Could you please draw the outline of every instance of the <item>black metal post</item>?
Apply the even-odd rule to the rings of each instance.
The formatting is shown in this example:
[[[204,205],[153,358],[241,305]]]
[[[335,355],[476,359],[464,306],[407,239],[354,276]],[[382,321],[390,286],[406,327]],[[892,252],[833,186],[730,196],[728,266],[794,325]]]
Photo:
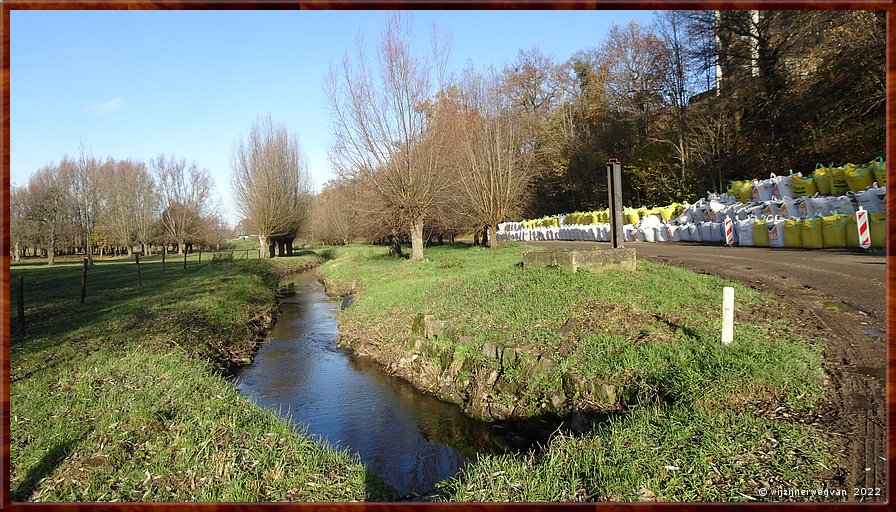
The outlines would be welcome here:
[[[620,248],[624,239],[623,234],[622,209],[621,172],[621,162],[616,158],[608,160],[607,164],[608,186],[609,205],[610,215],[610,237],[613,249]]]
[[[85,300],[86,292],[87,281],[88,265],[88,258],[84,258],[83,260],[82,279],[80,301],[81,304],[84,304]]]

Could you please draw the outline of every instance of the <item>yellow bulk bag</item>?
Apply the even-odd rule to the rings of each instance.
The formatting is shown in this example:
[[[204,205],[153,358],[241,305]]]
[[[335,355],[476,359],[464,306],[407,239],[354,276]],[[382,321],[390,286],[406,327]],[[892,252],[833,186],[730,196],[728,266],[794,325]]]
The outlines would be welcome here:
[[[673,217],[675,209],[675,205],[667,205],[669,206],[661,207],[657,208],[664,222],[669,222]]]
[[[882,157],[878,157],[878,158],[868,163],[868,166],[874,174],[874,178],[877,183],[881,187],[885,186],[886,182],[886,163]]]
[[[872,186],[874,182],[874,174],[871,169],[864,165],[846,171],[846,179],[849,190],[853,192],[861,192]]]
[[[802,247],[806,249],[820,249],[824,247],[822,225],[820,217],[816,216],[799,221],[801,228],[801,239]]]
[[[857,218],[853,215],[849,215],[846,220],[847,222],[846,231],[846,235],[847,247],[852,248],[860,248],[857,225]]]
[[[791,182],[794,194],[793,198],[797,198],[805,196],[812,196],[818,191],[813,176],[803,177],[802,173],[792,174],[792,180]]]
[[[640,216],[638,210],[629,208],[628,209],[624,209],[623,214],[623,219],[625,224],[630,224],[634,225],[640,223]]]
[[[752,198],[753,181],[749,180],[739,181],[731,181],[731,195],[735,196],[740,202],[749,202]]]
[[[843,166],[831,168],[831,194],[837,196],[845,194],[849,189],[848,183],[846,179],[847,172],[855,168],[854,164],[847,164]]]
[[[833,214],[835,215],[824,216],[821,218],[824,244],[824,248],[843,248],[847,247],[847,236],[846,232],[847,222],[847,215],[843,214]]]
[[[801,223],[802,221],[794,219],[788,219],[784,221],[783,230],[783,243],[784,247],[789,247],[798,248],[802,247],[802,228]]]
[[[813,174],[814,181],[818,192],[822,195],[831,195],[831,171],[829,167],[825,167],[820,163],[816,165],[816,169]],[[832,166],[833,162],[829,165]]]
[[[871,240],[871,247],[876,248],[883,248],[886,246],[887,232],[886,214],[872,214],[874,213],[868,215],[869,229]]]
[[[753,237],[754,245],[760,247],[769,247],[769,238],[766,220],[762,219],[763,220],[754,221],[753,226]]]

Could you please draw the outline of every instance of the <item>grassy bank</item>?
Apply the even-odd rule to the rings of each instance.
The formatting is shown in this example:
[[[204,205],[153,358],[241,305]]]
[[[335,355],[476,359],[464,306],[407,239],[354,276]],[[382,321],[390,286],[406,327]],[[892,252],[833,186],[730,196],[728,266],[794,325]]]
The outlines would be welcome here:
[[[793,328],[793,318],[780,309],[773,298],[737,284],[677,268],[639,260],[636,272],[571,272],[549,268],[521,268],[522,245],[507,245],[495,251],[461,246],[428,248],[426,261],[393,260],[383,248],[356,246],[335,250],[338,257],[319,268],[331,292],[355,292],[354,305],[339,316],[342,342],[383,362],[424,389],[442,389],[430,384],[452,378],[463,388],[456,393],[466,410],[480,413],[498,408],[515,418],[600,409],[615,414],[615,419],[582,435],[558,440],[542,455],[486,457],[444,488],[457,500],[655,500],[750,500],[765,483],[810,488],[818,484],[825,466],[826,439],[819,430],[794,418],[807,416],[823,392],[824,378],[818,348]],[[725,347],[719,343],[721,289],[733,285],[737,300],[735,343]],[[761,417],[757,410],[785,410],[792,420]]]
[[[11,487],[13,500],[66,501],[148,500],[257,501],[261,500],[346,501],[386,498],[381,482],[350,455],[319,443],[241,397],[221,373],[234,362],[250,356],[262,331],[271,322],[274,291],[280,276],[322,262],[319,255],[307,252],[300,256],[273,260],[214,261],[205,253],[201,265],[193,254],[184,270],[182,260],[171,256],[163,275],[159,256],[142,261],[143,286],[138,286],[134,261],[100,261],[89,270],[86,303],[79,305],[80,267],[76,262],[48,267],[37,262],[11,266],[14,298],[18,275],[24,276],[27,336],[22,338],[13,307],[11,351]]]

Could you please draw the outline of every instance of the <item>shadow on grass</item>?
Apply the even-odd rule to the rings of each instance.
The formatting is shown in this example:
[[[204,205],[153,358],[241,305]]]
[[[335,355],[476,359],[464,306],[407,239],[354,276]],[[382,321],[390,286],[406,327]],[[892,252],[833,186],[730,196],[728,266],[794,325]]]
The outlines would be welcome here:
[[[41,460],[30,469],[27,476],[23,482],[17,487],[11,491],[11,501],[25,501],[31,496],[42,480],[52,473],[68,456],[76,444],[85,439],[92,429],[85,432],[75,439],[66,441],[53,446],[44,456]]]
[[[366,500],[374,502],[391,502],[398,501],[399,497],[397,490],[385,484],[381,476],[369,468],[365,466],[364,471]]]

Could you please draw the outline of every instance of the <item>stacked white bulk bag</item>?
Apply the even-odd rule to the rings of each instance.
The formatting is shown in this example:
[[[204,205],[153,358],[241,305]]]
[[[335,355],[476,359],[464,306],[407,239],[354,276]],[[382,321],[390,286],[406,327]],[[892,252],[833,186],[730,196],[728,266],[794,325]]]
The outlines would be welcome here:
[[[655,231],[653,227],[647,227],[639,226],[636,230],[636,235],[638,240],[644,242],[655,242]]]
[[[677,217],[672,222],[678,225],[684,225],[693,222],[693,214],[691,209],[691,205],[685,204],[684,207],[684,211]]]
[[[696,242],[700,242],[704,240],[702,240],[700,227],[697,223],[693,223],[688,225],[689,236],[691,241]]]
[[[655,235],[655,242],[667,242],[670,240],[669,236],[668,227],[664,224],[654,227]]]
[[[772,195],[778,197],[782,197],[786,196],[791,197],[794,195],[792,184],[792,176],[789,175],[785,176],[776,176],[775,174],[771,174],[771,181],[773,182],[772,191]]]
[[[768,232],[769,243],[769,247],[778,248],[784,247],[784,221],[785,219],[779,216],[775,216],[766,218],[766,224]]]
[[[851,192],[844,195],[831,197],[829,199],[829,205],[830,211],[837,211],[854,217],[856,211],[856,207],[854,203],[854,198],[850,196]]]
[[[748,217],[744,219],[739,219],[734,222],[738,240],[738,245],[743,246],[754,246],[753,227],[755,221],[755,217]]]
[[[689,223],[680,225],[678,230],[679,236],[679,241],[688,242],[692,241],[691,231],[689,230],[691,224]]]
[[[777,207],[777,200],[771,199],[762,202],[760,206],[759,211],[755,213],[760,217],[765,217],[777,215],[778,212]]]
[[[815,195],[809,198],[809,201],[814,214],[818,214],[827,215],[830,210],[831,211],[829,198],[820,194],[821,193],[816,193]]]
[[[774,183],[771,179],[764,179],[766,180],[755,181],[753,185],[752,193],[754,201],[759,201],[759,202],[772,200]]]
[[[793,203],[795,216],[802,219],[808,218],[814,216],[814,210],[811,202],[809,197],[799,197],[801,198],[794,199]]]
[[[777,210],[777,214],[785,218],[794,218],[798,217],[798,212],[795,204],[795,200],[788,196],[785,196],[778,200],[775,204]]]
[[[874,186],[869,188],[864,191],[856,192],[855,197],[858,206],[862,207],[870,213],[885,213],[885,204],[881,200],[882,196],[885,198],[885,192],[881,195],[880,191],[884,189],[878,189],[875,182]]]
[[[625,224],[623,227],[623,237],[625,242],[633,242],[638,240],[635,234],[635,230],[634,225],[630,224]]]
[[[677,242],[681,241],[680,233],[681,227],[677,225],[672,224],[668,224],[666,227],[668,235],[668,240],[673,242]]]

